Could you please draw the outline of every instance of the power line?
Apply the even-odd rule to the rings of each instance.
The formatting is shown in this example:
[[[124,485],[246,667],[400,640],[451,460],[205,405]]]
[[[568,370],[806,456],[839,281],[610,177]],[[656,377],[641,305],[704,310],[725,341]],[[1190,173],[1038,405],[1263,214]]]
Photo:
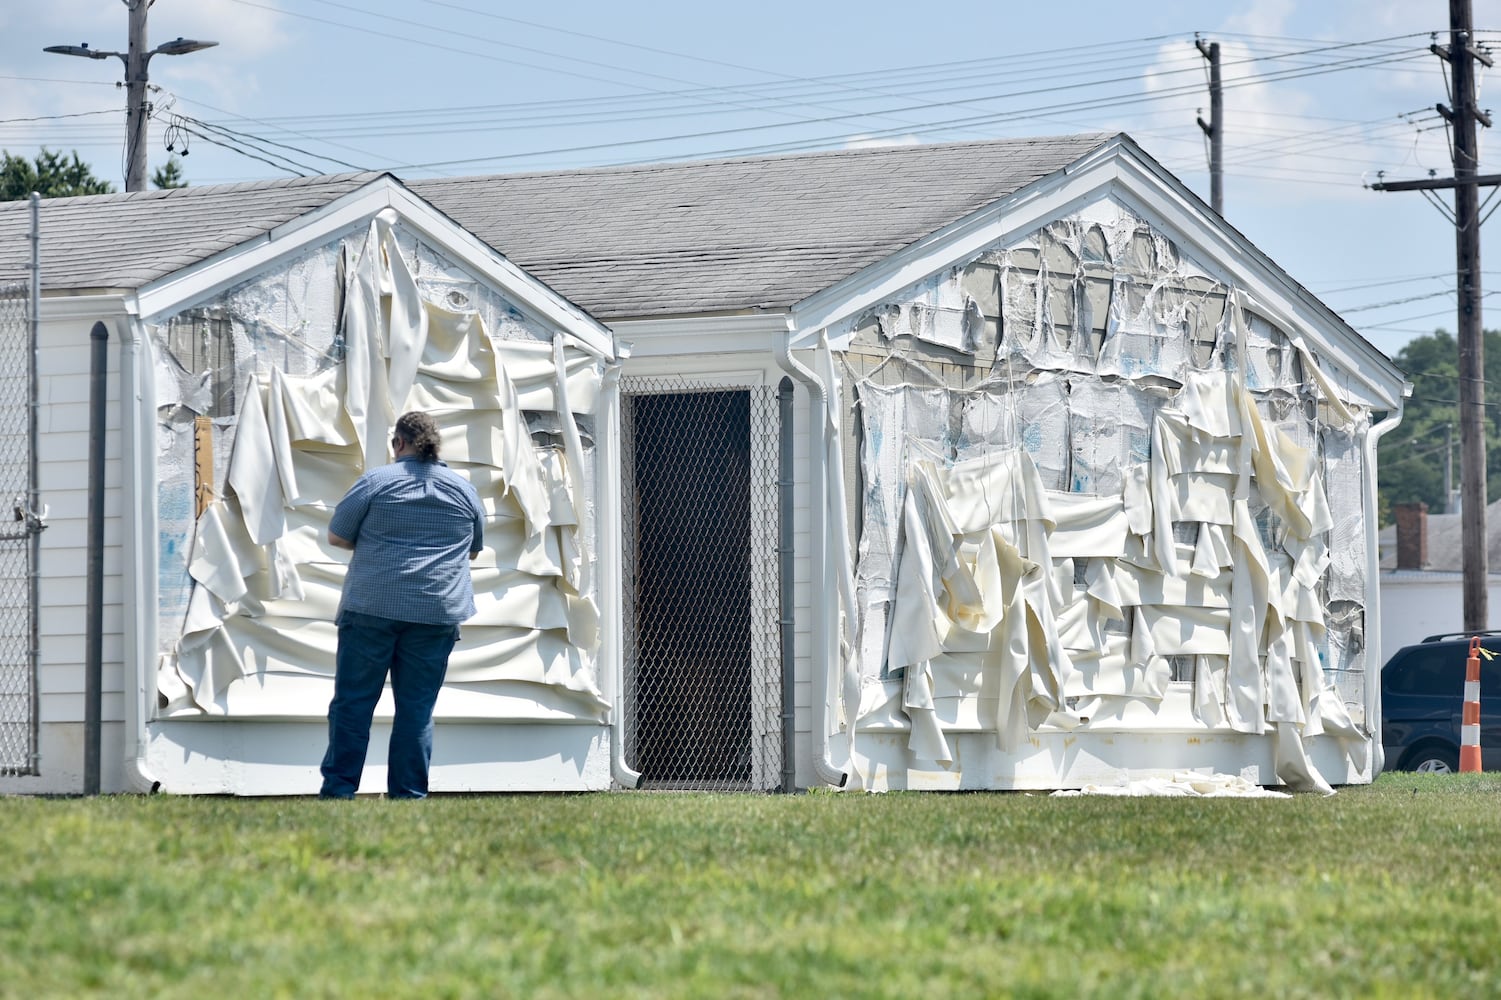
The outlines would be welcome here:
[[[210,130],[228,139],[249,145],[253,148],[262,148],[257,144],[271,145],[303,155],[326,160],[357,171],[367,169],[355,164],[325,155],[311,152],[297,147],[256,136],[180,114],[175,114],[171,116],[174,127],[181,127],[186,123]],[[318,168],[291,159],[287,157],[281,157],[288,162],[307,169],[315,173],[323,173]],[[270,151],[261,149],[269,155],[280,155]]]
[[[1025,95],[1029,93],[1044,93],[1095,85],[1099,85],[1127,80],[1134,81],[1140,79],[1140,73],[1136,72],[1127,77],[1114,77],[1063,85],[1056,85],[1045,88],[1039,88],[1034,91],[1018,91],[1006,94],[970,99],[971,103],[987,100],[1008,97]],[[1321,46],[1315,49],[1308,49],[1296,54],[1303,54],[1353,48],[1364,45],[1369,46],[1382,42],[1390,41],[1394,39],[1381,39],[1370,42],[1352,42]],[[280,11],[289,15],[304,17],[323,23],[352,30],[375,34],[387,37],[394,37],[382,32],[378,32],[370,29],[321,18],[317,18],[288,11]],[[898,113],[906,109],[877,108],[866,111],[867,116],[876,117]],[[465,52],[484,58],[495,58],[486,53],[474,53],[467,50],[456,50],[452,47],[417,40],[417,44],[433,45],[444,50]],[[826,81],[834,81],[836,85],[845,90],[851,89],[851,85],[848,81],[853,80],[853,75],[840,78],[829,77],[820,79]],[[752,89],[751,87],[719,87],[711,89],[713,93],[723,93],[727,92],[744,93]],[[1268,59],[1286,58],[1290,54],[1280,53],[1268,56],[1259,56],[1244,60],[1238,60],[1237,63],[1248,63]],[[690,96],[702,99],[706,91],[701,90],[696,92],[657,92],[657,96],[665,96],[670,93],[676,93],[680,96]],[[1057,81],[1059,75],[1056,60],[1052,60],[1047,68],[1047,78]],[[889,87],[879,91],[868,88],[860,88],[867,92],[887,96],[897,96]],[[235,0],[235,2],[265,9],[277,10],[264,4],[256,3],[251,0]],[[967,86],[972,88],[974,82],[972,73],[957,78]],[[1055,53],[1087,50],[1098,47],[1074,47],[1076,48],[1054,50]],[[917,106],[917,109],[935,106],[941,106],[946,103],[961,103],[959,102],[931,102]],[[331,6],[342,7],[349,6],[332,2],[332,0],[318,0]],[[496,40],[488,40],[495,44],[516,47],[513,43],[509,43]],[[454,34],[428,25],[422,25],[427,29],[435,31],[441,31],[446,34]],[[775,110],[764,106],[757,106],[754,110],[766,111]],[[875,78],[882,79],[889,79],[890,72]],[[1169,71],[1173,74],[1190,71],[1186,69]],[[404,19],[393,19],[403,23],[412,24],[417,22],[411,22]],[[589,99],[589,103],[597,105],[599,99]],[[472,33],[465,33],[463,37],[473,37]],[[1409,36],[1394,36],[1395,40]],[[414,40],[404,38],[401,40],[410,42]],[[637,72],[626,68],[626,72]],[[785,104],[786,98],[779,98]],[[807,104],[808,100],[803,100],[802,104]],[[823,119],[811,119],[817,121]],[[521,64],[529,66],[532,64]],[[659,76],[661,74],[650,74]],[[752,110],[743,108],[741,110]]]
[[[1445,289],[1445,290],[1365,305],[1343,307],[1338,311],[1342,314],[1385,308],[1438,297],[1450,296],[1454,294],[1454,289]]]
[[[182,124],[182,130],[211,144],[219,146],[269,165],[277,169],[300,177],[309,176],[297,168],[248,150],[211,132],[202,132],[187,124]],[[320,173],[316,169],[313,174]]]
[[[106,114],[117,115],[121,112],[119,108],[112,109],[84,112],[18,118],[0,119],[0,124],[8,124],[26,122],[46,121],[77,118],[101,115]]]
[[[869,135],[878,138],[902,134],[929,135],[936,131],[1023,119],[1045,112],[1061,110],[1080,111],[1125,106],[1175,97],[1189,91],[1189,86],[1144,95],[1120,96],[985,114],[930,123],[920,127],[877,130]],[[682,135],[653,137],[471,158],[404,165],[401,169],[444,167],[620,148],[765,131],[788,127],[782,122],[703,131]],[[715,151],[710,153],[696,152],[692,156],[718,156],[751,155],[783,151],[789,148],[805,148],[818,142],[835,143],[849,140],[852,136],[843,134],[818,140],[807,140]],[[1348,69],[1347,59],[1318,71],[1300,69],[1227,84],[1227,89],[1297,78]],[[1022,92],[924,104],[891,109],[892,113],[976,104],[1012,96],[1025,96],[1044,91]],[[838,115],[806,120],[800,125],[828,124],[863,115]],[[1419,58],[1421,52],[1381,58],[1383,62],[1396,62]],[[1058,88],[1048,88],[1045,92],[1076,89],[1076,84]]]
[[[1431,274],[1393,277],[1362,284],[1329,289],[1318,292],[1321,297],[1349,291],[1363,290],[1376,287],[1387,287],[1391,285],[1426,280],[1447,279],[1453,277],[1448,271]]]

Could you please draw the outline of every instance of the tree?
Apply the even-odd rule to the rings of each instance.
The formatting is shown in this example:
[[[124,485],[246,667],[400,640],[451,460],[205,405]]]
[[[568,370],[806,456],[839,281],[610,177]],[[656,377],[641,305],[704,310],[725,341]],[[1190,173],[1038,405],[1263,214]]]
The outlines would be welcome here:
[[[46,198],[111,193],[115,190],[110,183],[94,177],[88,165],[83,163],[75,150],[70,161],[60,152],[49,151],[44,147],[33,162],[0,150],[0,201],[25,200],[34,191]]]
[[[188,186],[181,164],[180,157],[171,154],[167,163],[155,170],[152,175],[151,181],[153,186],[158,189],[168,189],[183,188]]]
[[[1445,448],[1453,440],[1452,486],[1456,492],[1460,489],[1458,394],[1458,345],[1454,336],[1441,330],[1410,341],[1393,359],[1413,383],[1413,394],[1405,403],[1401,425],[1381,440],[1378,453],[1379,498],[1384,521],[1392,505],[1422,501],[1435,513],[1449,512],[1444,491]],[[1487,499],[1501,498],[1501,408],[1501,400],[1492,390],[1486,402]],[[1501,331],[1484,331],[1485,380],[1489,386],[1501,385]]]

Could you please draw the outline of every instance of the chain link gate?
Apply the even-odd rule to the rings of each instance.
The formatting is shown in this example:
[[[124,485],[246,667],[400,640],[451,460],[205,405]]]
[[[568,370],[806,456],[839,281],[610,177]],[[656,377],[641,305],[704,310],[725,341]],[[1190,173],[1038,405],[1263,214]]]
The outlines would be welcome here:
[[[29,287],[24,284],[0,286],[0,519],[0,638],[0,775],[28,775],[37,773],[38,708],[36,678],[36,623],[34,602],[35,540],[41,521],[30,511],[33,500],[32,346]]]
[[[779,421],[774,388],[728,387],[673,378],[622,380],[624,563],[624,758],[642,777],[643,789],[776,790],[782,782],[781,679],[777,543]]]

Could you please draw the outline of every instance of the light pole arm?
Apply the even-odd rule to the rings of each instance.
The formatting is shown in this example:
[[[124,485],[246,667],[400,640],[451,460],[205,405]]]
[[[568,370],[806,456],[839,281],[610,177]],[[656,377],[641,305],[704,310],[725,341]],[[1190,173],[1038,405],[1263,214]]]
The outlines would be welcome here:
[[[125,190],[131,192],[145,190],[149,118],[151,109],[147,98],[148,64],[154,54],[181,55],[215,46],[217,42],[185,39],[180,37],[151,49],[147,48],[147,2],[136,2],[130,9],[128,48],[126,53],[92,49],[87,44],[47,46],[43,51],[92,59],[102,59],[112,56],[119,58],[125,65],[127,131],[126,142],[126,156],[127,168]]]

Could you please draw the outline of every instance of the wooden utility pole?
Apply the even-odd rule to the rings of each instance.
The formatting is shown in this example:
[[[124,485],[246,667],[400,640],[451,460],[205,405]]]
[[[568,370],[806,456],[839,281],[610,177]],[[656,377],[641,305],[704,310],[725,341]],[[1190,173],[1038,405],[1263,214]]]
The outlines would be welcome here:
[[[217,42],[186,39],[182,37],[147,50],[147,12],[154,0],[125,0],[129,13],[127,52],[92,49],[86,44],[46,46],[43,51],[92,59],[120,58],[125,67],[127,133],[126,140],[126,192],[146,190],[147,143],[151,108],[148,93],[148,65],[153,56],[159,54],[180,55],[216,46]]]
[[[1201,115],[1197,120],[1198,124],[1210,141],[1210,157],[1211,207],[1223,216],[1223,168],[1222,163],[1223,141],[1223,106],[1221,76],[1220,45],[1216,42],[1207,44],[1201,39],[1196,39],[1196,47],[1209,62],[1210,70],[1210,119],[1207,124]]]
[[[137,0],[129,9],[127,56],[125,60],[126,72],[127,118],[126,159],[127,167],[125,191],[130,192],[146,190],[147,150],[151,109],[147,94],[147,64],[150,58],[147,48],[147,14],[150,4],[144,0]]]
[[[1453,136],[1458,297],[1459,390],[1461,462],[1464,628],[1472,633],[1488,629],[1487,476],[1480,254],[1480,225],[1477,178],[1477,119],[1483,115],[1475,105],[1474,59],[1485,59],[1473,47],[1471,0],[1450,0],[1451,35],[1449,53],[1453,82],[1451,119]]]
[[[1456,255],[1461,481],[1461,515],[1464,631],[1472,633],[1488,629],[1488,566],[1484,365],[1481,298],[1479,187],[1501,184],[1501,175],[1478,175],[1477,125],[1491,126],[1490,118],[1476,106],[1474,62],[1492,65],[1491,59],[1473,46],[1471,0],[1449,0],[1451,42],[1446,49],[1433,44],[1432,51],[1451,65],[1451,106],[1437,105],[1436,110],[1451,126],[1454,178],[1372,185],[1373,189],[1390,191],[1453,188],[1456,232]]]

